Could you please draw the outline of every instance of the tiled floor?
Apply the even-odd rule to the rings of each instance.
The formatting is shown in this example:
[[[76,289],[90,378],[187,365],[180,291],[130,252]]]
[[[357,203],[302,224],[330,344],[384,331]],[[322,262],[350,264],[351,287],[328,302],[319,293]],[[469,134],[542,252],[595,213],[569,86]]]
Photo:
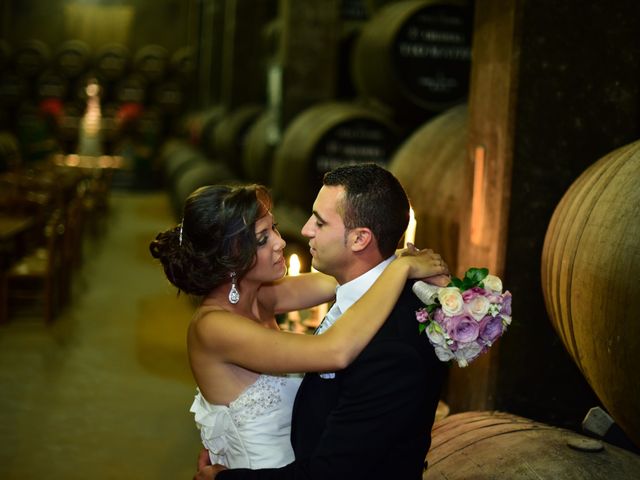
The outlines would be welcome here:
[[[85,245],[85,260],[75,280],[73,302],[51,326],[46,327],[36,315],[15,312],[9,324],[0,326],[0,480],[27,479],[67,480],[91,478],[101,480],[187,479],[193,476],[200,440],[188,407],[195,391],[186,360],[184,342],[185,330],[192,308],[185,296],[178,298],[148,253],[148,244],[155,234],[173,223],[168,200],[163,193],[131,193],[113,192],[112,207],[104,232]]]

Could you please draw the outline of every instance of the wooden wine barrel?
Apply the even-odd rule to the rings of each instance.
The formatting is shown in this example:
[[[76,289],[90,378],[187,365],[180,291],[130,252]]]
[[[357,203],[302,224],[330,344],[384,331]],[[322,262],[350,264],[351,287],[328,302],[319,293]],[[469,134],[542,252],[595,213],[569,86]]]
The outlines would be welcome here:
[[[423,476],[423,480],[447,479],[452,480],[534,479],[539,480],[608,480],[613,479],[626,480],[637,479],[640,471],[640,456],[610,444],[568,430],[555,427],[507,413],[495,412],[466,412],[452,415],[435,422],[432,431],[432,443],[427,458],[428,467]]]
[[[0,107],[4,109],[11,108],[15,108],[25,100],[28,94],[28,88],[23,79],[14,72],[4,71],[0,73]]]
[[[214,133],[216,125],[224,117],[225,109],[221,106],[214,106],[214,107],[187,115],[184,122],[185,135],[194,145],[198,145],[208,155],[213,156],[215,151],[214,137]]]
[[[57,50],[54,59],[55,68],[57,72],[67,79],[73,79],[83,74],[89,66],[91,59],[91,50],[88,44],[79,40],[69,40],[62,43]]]
[[[185,142],[180,140],[173,140],[164,144],[161,149],[159,156],[165,184],[168,188],[173,188],[180,176],[194,164],[208,162],[207,158],[200,150]]]
[[[49,47],[44,42],[37,40],[27,40],[18,45],[14,53],[13,58],[14,70],[20,77],[29,79],[37,77],[39,75],[50,66],[51,58],[51,52]]]
[[[182,83],[174,79],[166,79],[158,83],[153,90],[153,94],[150,102],[164,114],[170,116],[175,116],[181,113],[185,105],[185,91]]]
[[[242,152],[242,163],[245,176],[248,180],[265,185],[271,185],[272,173],[272,166],[275,148],[279,141],[279,135],[276,114],[272,111],[266,111],[261,114],[249,128],[244,144],[244,148]]]
[[[63,99],[66,97],[68,90],[68,82],[66,78],[56,70],[50,69],[41,74],[36,81],[36,93],[39,98],[52,98]]]
[[[174,209],[177,213],[181,211],[187,198],[193,191],[202,186],[224,183],[233,183],[237,182],[235,175],[223,163],[206,160],[202,160],[189,164],[175,180],[172,198]]]
[[[138,74],[130,74],[117,83],[115,90],[115,97],[118,102],[123,103],[130,103],[143,104],[147,97],[147,83],[146,78]]]
[[[389,168],[403,185],[411,202],[417,222],[415,242],[419,247],[429,247],[440,253],[446,260],[451,272],[457,272],[458,239],[460,224],[460,191],[467,151],[467,134],[468,112],[467,106],[463,104],[452,108],[429,121],[413,133],[400,147],[391,161]]]
[[[190,46],[186,46],[178,49],[170,56],[169,65],[169,72],[184,82],[187,82],[191,80],[195,73],[196,65],[196,61],[194,49]]]
[[[338,166],[361,163],[378,163],[386,168],[400,140],[400,132],[387,116],[377,111],[354,103],[329,102],[314,106],[304,111],[291,122],[284,132],[282,140],[275,153],[272,183],[275,198],[305,208],[310,208],[321,185],[324,173]]]
[[[107,82],[112,82],[117,81],[124,77],[127,71],[128,65],[130,58],[130,52],[124,45],[116,43],[111,43],[105,45],[98,50],[95,56],[94,67],[97,74]]]
[[[469,85],[473,8],[467,0],[412,0],[391,3],[378,10],[364,26],[355,46],[352,63],[352,75],[357,91],[364,96],[376,98],[403,116],[440,112],[466,99]]]
[[[546,234],[541,263],[542,285],[546,306],[553,325],[570,354],[609,413],[632,440],[640,447],[640,383],[637,371],[640,360],[640,223],[640,140],[612,152],[592,165],[573,183],[556,208]]]
[[[260,105],[249,104],[240,107],[226,114],[216,125],[213,133],[214,139],[214,157],[224,162],[228,168],[241,177],[243,176],[242,160],[242,154],[244,147],[247,133],[252,124],[263,110],[264,107]]]
[[[141,47],[136,53],[134,59],[134,70],[145,78],[151,83],[155,83],[161,81],[165,77],[169,63],[169,54],[166,48],[162,46],[153,44]]]

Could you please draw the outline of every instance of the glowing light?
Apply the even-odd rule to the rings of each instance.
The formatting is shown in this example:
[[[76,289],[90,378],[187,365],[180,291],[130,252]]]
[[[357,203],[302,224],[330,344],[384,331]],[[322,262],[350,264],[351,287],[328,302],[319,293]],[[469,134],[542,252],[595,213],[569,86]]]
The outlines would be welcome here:
[[[300,274],[300,270],[301,266],[299,258],[297,254],[292,254],[289,258],[289,262],[288,275],[292,276],[296,276]]]
[[[415,218],[415,214],[413,208],[410,208],[410,215],[409,222],[407,228],[405,232],[404,241],[404,247],[406,248],[408,243],[415,243],[415,238],[417,223]]]

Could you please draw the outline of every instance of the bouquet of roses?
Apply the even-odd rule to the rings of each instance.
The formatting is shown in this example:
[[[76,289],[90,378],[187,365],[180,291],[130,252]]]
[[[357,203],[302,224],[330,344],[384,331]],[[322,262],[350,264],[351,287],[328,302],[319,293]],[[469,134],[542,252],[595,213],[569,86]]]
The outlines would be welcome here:
[[[472,361],[487,350],[504,332],[511,321],[511,295],[509,291],[502,292],[502,282],[499,277],[488,274],[487,268],[470,268],[465,274],[463,279],[453,277],[451,283],[446,287],[440,287],[420,281],[414,282],[413,291],[426,306],[416,312],[420,333],[425,332],[430,342],[434,346],[437,357],[444,362],[455,359],[460,367],[465,367]]]

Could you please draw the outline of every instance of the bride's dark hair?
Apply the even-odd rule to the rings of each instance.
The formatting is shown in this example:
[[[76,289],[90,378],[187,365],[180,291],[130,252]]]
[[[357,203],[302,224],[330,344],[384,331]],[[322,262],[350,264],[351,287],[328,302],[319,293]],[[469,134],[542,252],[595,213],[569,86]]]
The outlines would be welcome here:
[[[231,272],[235,272],[239,278],[251,268],[255,261],[257,242],[255,234],[255,222],[271,210],[272,200],[265,186],[259,185],[234,186],[224,185],[203,186],[193,192],[185,201],[182,224],[160,233],[156,237],[150,244],[151,255],[162,263],[165,274],[170,282],[180,290],[192,295],[205,295],[215,288],[229,280]]]

